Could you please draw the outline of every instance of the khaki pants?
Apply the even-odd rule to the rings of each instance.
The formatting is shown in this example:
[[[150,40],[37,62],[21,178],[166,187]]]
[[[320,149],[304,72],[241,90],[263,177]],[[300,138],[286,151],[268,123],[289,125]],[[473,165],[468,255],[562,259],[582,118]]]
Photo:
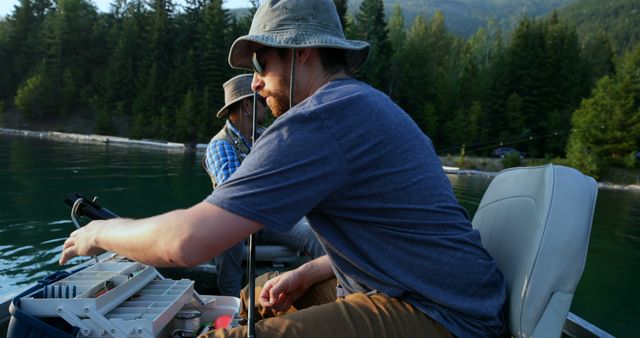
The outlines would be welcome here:
[[[408,303],[379,294],[367,295],[359,293],[336,299],[336,279],[333,278],[317,284],[311,288],[285,313],[276,313],[258,306],[256,312],[259,320],[255,323],[256,338],[281,337],[328,338],[353,337],[408,338],[423,337],[452,338],[452,336],[446,329]],[[247,326],[241,326],[228,330],[223,329],[209,332],[200,337],[247,337]],[[261,286],[275,275],[271,273],[256,278],[256,298],[260,294]],[[241,315],[246,316],[246,303],[248,292],[246,287],[241,293],[242,303]]]

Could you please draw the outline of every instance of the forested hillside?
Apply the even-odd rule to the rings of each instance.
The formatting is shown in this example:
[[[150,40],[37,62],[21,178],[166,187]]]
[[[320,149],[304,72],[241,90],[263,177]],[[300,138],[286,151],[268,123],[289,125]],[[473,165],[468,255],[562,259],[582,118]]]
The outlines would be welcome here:
[[[558,9],[573,3],[578,0],[383,0],[388,16],[395,5],[400,5],[405,17],[405,21],[409,24],[413,22],[416,16],[432,17],[436,11],[441,11],[447,19],[447,27],[451,32],[464,37],[469,37],[481,27],[485,27],[489,24],[495,25],[506,31],[510,31],[515,28],[520,20],[525,16],[534,17],[547,14],[553,10]],[[355,12],[363,0],[353,0],[349,5],[351,12]]]
[[[536,18],[521,15],[514,30],[505,31],[494,25],[479,29],[466,38],[452,32],[447,23],[450,19],[443,9],[429,16],[417,16],[409,23],[403,6],[394,6],[388,15],[384,0],[363,0],[358,7],[346,0],[334,0],[349,38],[368,41],[372,47],[370,59],[356,76],[387,94],[406,111],[432,140],[439,154],[460,154],[488,155],[493,148],[503,145],[513,146],[536,158],[568,157],[579,167],[596,176],[605,165],[636,166],[630,157],[640,146],[640,86],[638,52],[617,55],[612,37],[587,31],[601,37],[584,44],[573,23],[558,13]],[[0,126],[77,131],[80,123],[83,131],[186,142],[206,142],[224,123],[213,114],[224,104],[222,83],[240,71],[229,68],[227,57],[231,42],[248,31],[253,9],[246,15],[234,16],[222,7],[223,0],[189,0],[184,11],[177,12],[173,0],[115,0],[112,13],[99,13],[89,0],[21,0],[14,12],[0,22]],[[477,3],[487,6],[506,6],[510,1],[480,1],[460,0],[447,2],[450,6]],[[560,2],[528,1],[521,6],[555,6]],[[615,135],[615,144],[606,143],[594,135]],[[433,1],[406,1],[410,4],[437,3]]]
[[[571,22],[575,23],[578,33],[585,42],[607,38],[613,43],[616,50],[619,53],[629,50],[635,46],[640,40],[640,1],[636,0],[617,0],[613,1],[601,0],[580,0],[564,8],[559,11],[560,15]]]

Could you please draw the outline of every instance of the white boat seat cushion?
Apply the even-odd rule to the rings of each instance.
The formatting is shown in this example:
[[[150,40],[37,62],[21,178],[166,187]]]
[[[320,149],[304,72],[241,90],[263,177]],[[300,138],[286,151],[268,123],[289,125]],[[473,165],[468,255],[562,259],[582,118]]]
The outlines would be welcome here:
[[[594,179],[584,175],[575,169],[550,164],[545,166],[507,169],[496,176],[487,189],[472,222],[474,227],[480,231],[483,245],[494,258],[507,283],[508,301],[507,318],[508,328],[513,337],[559,337],[573,297],[574,292],[584,268],[593,214],[597,193],[597,185]]]

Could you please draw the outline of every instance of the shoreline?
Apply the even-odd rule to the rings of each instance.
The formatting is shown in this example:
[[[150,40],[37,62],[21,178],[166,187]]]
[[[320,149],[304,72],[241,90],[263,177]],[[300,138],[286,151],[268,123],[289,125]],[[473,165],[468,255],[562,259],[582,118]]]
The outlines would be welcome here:
[[[484,171],[472,169],[461,169],[456,167],[444,166],[443,167],[445,174],[466,175],[478,175],[488,177],[492,177],[496,176],[499,172],[491,171]],[[604,182],[596,181],[599,188],[614,190],[623,190],[636,192],[640,192],[640,185],[636,184],[627,185],[608,182]]]
[[[202,151],[206,148],[207,144],[188,144],[171,142],[156,140],[139,140],[123,137],[99,135],[95,134],[86,134],[68,133],[52,131],[35,131],[4,128],[0,128],[0,134],[39,138],[51,140],[93,144],[116,145],[134,146],[147,148],[164,149],[168,151],[180,151],[184,152],[191,151]],[[495,176],[498,172],[492,171],[486,171],[471,169],[461,169],[457,167],[447,166],[443,166],[445,174],[462,175],[479,175],[489,177]],[[617,190],[622,190],[640,192],[640,184],[625,185],[598,181],[598,188]]]
[[[168,150],[191,151],[205,149],[207,144],[195,144],[195,145],[180,143],[157,140],[150,140],[146,139],[140,140],[132,139],[124,137],[99,135],[97,134],[86,134],[68,133],[53,131],[37,131],[23,130],[4,128],[0,128],[0,134],[30,137],[43,139],[94,144],[104,144],[125,145],[152,148],[163,148]]]

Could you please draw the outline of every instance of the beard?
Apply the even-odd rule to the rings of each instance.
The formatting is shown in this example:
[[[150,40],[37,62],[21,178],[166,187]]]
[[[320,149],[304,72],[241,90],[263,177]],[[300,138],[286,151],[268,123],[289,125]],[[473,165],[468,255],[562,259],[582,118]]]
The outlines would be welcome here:
[[[267,103],[272,113],[276,118],[280,116],[289,110],[290,106],[289,93],[289,88],[288,77],[284,76],[277,78],[272,89],[263,93],[263,96],[268,96]]]

